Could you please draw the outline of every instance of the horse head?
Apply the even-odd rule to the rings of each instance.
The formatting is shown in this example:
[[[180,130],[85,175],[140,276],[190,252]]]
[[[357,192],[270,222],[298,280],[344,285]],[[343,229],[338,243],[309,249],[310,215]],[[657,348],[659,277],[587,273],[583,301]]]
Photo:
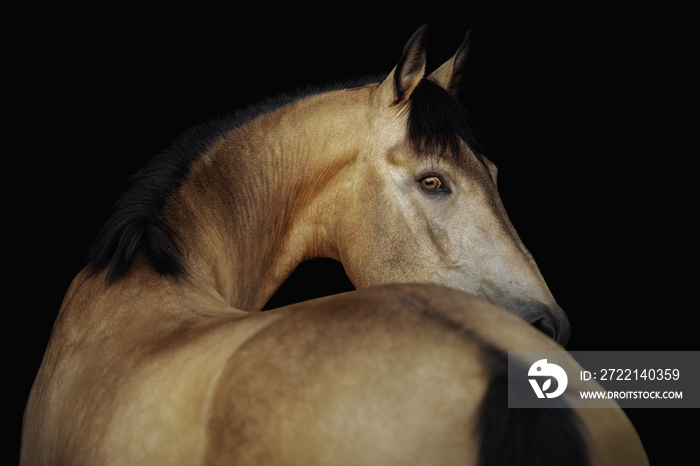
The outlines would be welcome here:
[[[455,98],[464,70],[469,44],[469,33],[453,57],[426,78],[425,26],[415,32],[406,45],[398,63],[389,75],[372,89],[368,112],[369,130],[340,207],[337,230],[342,237],[338,253],[348,275],[356,286],[408,282],[431,282],[466,291],[507,309],[563,344],[569,339],[570,327],[566,316],[553,297],[533,258],[521,241],[504,208],[497,189],[497,170],[494,164],[480,152],[466,112]]]

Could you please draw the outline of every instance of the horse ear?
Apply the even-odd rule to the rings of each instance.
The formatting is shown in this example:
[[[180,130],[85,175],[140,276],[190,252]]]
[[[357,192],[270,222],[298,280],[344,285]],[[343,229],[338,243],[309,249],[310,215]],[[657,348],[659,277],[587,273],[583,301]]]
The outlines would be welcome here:
[[[382,100],[390,104],[394,105],[406,102],[410,97],[413,91],[424,77],[426,64],[426,55],[425,38],[428,24],[425,24],[416,30],[406,44],[399,61],[387,78],[380,84],[377,90],[377,95],[382,96]]]
[[[428,78],[442,87],[455,96],[458,94],[461,84],[466,62],[466,58],[470,47],[470,35],[471,29],[466,34],[464,39],[454,56],[448,60],[431,74]]]

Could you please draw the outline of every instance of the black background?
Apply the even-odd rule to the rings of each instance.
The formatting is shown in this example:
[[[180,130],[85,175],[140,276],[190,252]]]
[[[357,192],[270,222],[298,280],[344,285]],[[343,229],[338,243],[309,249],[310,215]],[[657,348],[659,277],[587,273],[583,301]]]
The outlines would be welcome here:
[[[686,31],[680,21],[688,12],[614,9],[609,2],[605,8],[564,6],[552,8],[461,6],[390,10],[380,14],[365,6],[348,4],[280,9],[271,6],[261,10],[193,9],[188,5],[166,12],[123,9],[21,11],[7,18],[16,27],[5,45],[5,116],[4,191],[6,247],[6,349],[12,370],[8,383],[16,390],[7,418],[15,435],[6,450],[11,460],[16,456],[23,407],[64,294],[75,274],[85,265],[86,249],[130,175],[185,129],[212,116],[307,83],[391,70],[410,34],[424,22],[431,22],[428,68],[434,68],[453,54],[467,29],[473,28],[469,67],[461,97],[488,148],[487,155],[498,164],[501,196],[522,239],[535,257],[555,297],[569,315],[573,330],[569,350],[698,350],[692,319],[698,309],[692,286],[695,277],[694,212],[690,198],[695,151],[684,139],[696,108],[688,92],[692,60]],[[633,409],[626,411],[637,427],[653,464],[671,464],[670,456],[690,453],[693,410]],[[330,289],[321,284],[318,272],[330,273],[326,263],[296,273],[296,296],[280,296],[281,302],[344,288],[342,273]]]

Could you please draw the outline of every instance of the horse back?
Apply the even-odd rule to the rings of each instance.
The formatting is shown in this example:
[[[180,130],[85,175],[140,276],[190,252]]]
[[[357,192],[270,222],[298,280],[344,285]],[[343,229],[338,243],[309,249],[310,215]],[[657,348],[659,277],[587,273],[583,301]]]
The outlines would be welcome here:
[[[500,380],[491,357],[504,354],[501,338],[527,349],[553,349],[557,345],[512,315],[464,293],[430,285],[383,286],[315,300],[259,314],[238,313],[200,295],[184,296],[174,290],[154,292],[147,279],[131,284],[129,297],[116,300],[117,284],[105,289],[95,282],[77,280],[66,297],[27,407],[23,436],[22,464],[438,464],[500,464],[480,453],[487,438],[479,428],[484,420],[503,415],[504,405],[487,395]],[[562,446],[573,455],[580,453],[569,445],[605,444],[605,438],[584,435],[584,441]],[[573,419],[574,434],[590,429],[586,417],[579,432],[580,420]],[[139,312],[156,298],[160,312]],[[528,439],[535,448],[551,440],[546,436]],[[621,420],[602,419],[615,431]]]
[[[571,465],[647,465],[646,455],[633,428],[620,408],[575,410],[570,408],[520,410],[507,408],[507,350],[563,350],[557,344],[518,318],[483,301],[457,291],[433,285],[391,285],[305,302],[280,311],[286,315],[247,340],[225,367],[213,398],[206,457],[208,464],[295,464],[508,465],[564,464]]]
[[[485,373],[471,342],[456,334],[446,334],[442,328],[424,320],[423,302],[398,287],[381,287],[310,301],[290,307],[284,318],[265,328],[244,344],[225,368],[212,403],[212,417],[208,427],[209,445],[206,459],[212,464],[344,464],[351,465],[374,464],[471,464],[470,456],[477,443],[471,433],[474,426],[469,414],[477,409],[486,382]]]

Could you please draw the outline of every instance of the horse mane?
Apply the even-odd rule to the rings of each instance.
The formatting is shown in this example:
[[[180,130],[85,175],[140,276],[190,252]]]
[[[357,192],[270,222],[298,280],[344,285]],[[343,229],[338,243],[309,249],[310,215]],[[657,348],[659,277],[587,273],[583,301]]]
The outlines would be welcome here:
[[[181,276],[184,270],[181,252],[172,240],[172,236],[162,220],[161,215],[170,196],[178,190],[193,165],[215,142],[234,129],[257,117],[312,95],[334,90],[361,86],[382,80],[385,76],[369,75],[348,80],[312,85],[265,99],[248,107],[216,117],[187,131],[175,139],[170,146],[155,156],[141,169],[129,179],[122,195],[117,199],[111,215],[99,231],[88,250],[88,268],[93,276],[107,268],[106,283],[112,284],[128,272],[138,253],[142,253],[154,270],[164,276]]]
[[[116,202],[112,213],[95,238],[88,251],[88,260],[91,273],[95,275],[109,266],[106,282],[111,284],[127,273],[137,254],[142,251],[152,268],[162,275],[179,276],[183,271],[181,255],[160,217],[169,195],[177,189],[189,172],[190,168],[200,155],[224,132],[227,126],[223,120],[213,120],[202,125],[192,128],[177,138],[171,146],[154,157],[141,169],[129,179],[125,190]]]
[[[215,142],[234,129],[259,116],[312,95],[360,86],[382,81],[386,75],[370,75],[352,79],[310,86],[267,99],[243,109],[226,114],[194,127],[175,139],[171,145],[153,158],[127,182],[126,189],[116,202],[112,213],[98,233],[88,251],[88,267],[93,276],[107,268],[106,283],[112,284],[128,272],[137,255],[141,253],[156,272],[164,276],[181,276],[184,271],[182,255],[161,217],[170,196],[178,190],[193,165]],[[464,140],[473,151],[480,151],[468,113],[453,96],[432,81],[423,79],[411,95],[408,122],[408,139],[416,152],[444,156],[459,157],[459,140]]]

